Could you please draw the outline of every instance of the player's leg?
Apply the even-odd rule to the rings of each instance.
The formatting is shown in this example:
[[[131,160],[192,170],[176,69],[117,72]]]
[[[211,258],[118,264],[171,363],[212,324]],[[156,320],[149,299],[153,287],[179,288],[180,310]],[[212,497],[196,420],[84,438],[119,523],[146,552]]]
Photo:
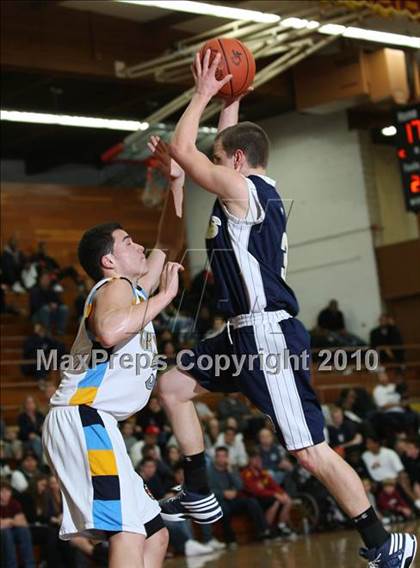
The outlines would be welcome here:
[[[163,564],[169,541],[169,534],[167,529],[164,527],[154,533],[146,539],[144,549],[144,568],[160,568]]]
[[[209,392],[199,385],[197,381],[190,375],[175,368],[174,368],[163,374],[158,380],[158,395],[167,415],[182,452],[184,456],[194,455],[204,451],[204,444],[202,428],[192,400],[197,396]]]
[[[109,568],[120,568],[124,565],[124,568],[144,568],[145,566],[143,559],[145,548],[145,536],[140,534],[124,532],[120,532],[111,536],[109,540]]]

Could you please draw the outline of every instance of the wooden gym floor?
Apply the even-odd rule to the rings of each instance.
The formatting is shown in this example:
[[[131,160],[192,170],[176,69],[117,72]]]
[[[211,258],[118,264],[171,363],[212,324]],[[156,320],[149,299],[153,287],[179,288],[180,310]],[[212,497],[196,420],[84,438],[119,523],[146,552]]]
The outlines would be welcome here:
[[[255,543],[247,545],[242,545],[233,551],[226,551],[212,555],[192,558],[177,558],[165,561],[164,568],[362,568],[367,566],[367,562],[358,558],[358,550],[361,545],[357,533],[348,531],[339,531],[331,533],[318,534],[307,537],[298,537],[295,542],[272,541],[268,544]],[[420,520],[393,528],[401,531],[415,533],[420,540]],[[420,567],[420,552],[418,551],[416,560],[412,568]]]

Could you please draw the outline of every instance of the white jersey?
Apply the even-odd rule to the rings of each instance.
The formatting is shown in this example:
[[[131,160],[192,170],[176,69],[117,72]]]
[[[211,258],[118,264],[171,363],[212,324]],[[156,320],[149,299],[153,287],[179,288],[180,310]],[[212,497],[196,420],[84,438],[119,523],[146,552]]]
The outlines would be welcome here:
[[[85,405],[109,413],[118,421],[123,420],[144,408],[148,401],[156,379],[157,370],[155,366],[157,351],[156,338],[152,322],[148,323],[142,330],[134,330],[128,339],[109,349],[103,348],[87,327],[87,320],[92,310],[94,297],[98,289],[112,279],[107,278],[98,282],[91,290],[86,300],[84,312],[75,341],[71,350],[71,364],[66,368],[62,364],[60,385],[50,401],[51,407]],[[127,278],[132,287],[133,303],[139,303],[147,300],[147,295],[140,287],[135,288]]]

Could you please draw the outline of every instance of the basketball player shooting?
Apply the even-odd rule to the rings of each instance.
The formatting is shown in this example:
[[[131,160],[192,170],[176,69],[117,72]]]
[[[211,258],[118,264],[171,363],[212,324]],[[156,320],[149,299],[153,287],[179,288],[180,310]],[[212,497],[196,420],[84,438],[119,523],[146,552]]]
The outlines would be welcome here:
[[[285,281],[287,261],[286,217],[284,207],[273,180],[265,175],[270,147],[267,135],[258,125],[248,122],[238,123],[239,100],[226,101],[220,116],[219,129],[214,145],[214,163],[196,148],[197,133],[201,115],[211,100],[229,80],[230,75],[218,80],[219,53],[210,64],[210,51],[206,51],[203,61],[197,53],[193,70],[196,88],[189,105],[177,125],[169,150],[172,157],[196,183],[216,197],[207,234],[206,245],[218,293],[219,309],[223,310],[228,320],[226,328],[217,336],[198,343],[192,356],[183,355],[181,366],[162,375],[158,381],[159,393],[184,456],[185,485],[176,497],[161,503],[163,518],[175,521],[190,518],[199,523],[213,523],[222,516],[221,508],[209,487],[206,475],[202,429],[192,401],[197,396],[209,392],[241,392],[263,413],[271,418],[281,442],[303,467],[322,482],[353,522],[366,546],[360,552],[372,568],[409,568],[416,554],[416,538],[409,534],[388,533],[370,505],[361,481],[356,473],[324,440],[324,421],[320,405],[310,383],[308,366],[296,369],[285,363],[280,370],[268,372],[257,355],[280,355],[283,361],[290,354],[301,356],[300,361],[308,361],[310,354],[309,334],[297,317],[298,304],[293,292]],[[214,367],[202,371],[197,361],[202,353],[214,358],[221,355],[255,356],[253,366],[245,364],[239,377],[232,376],[233,366],[217,374]]]
[[[157,350],[152,321],[177,295],[180,265],[173,262],[165,263],[167,256],[176,254],[183,244],[182,226],[176,211],[181,209],[184,175],[179,166],[170,171],[161,160],[164,171],[170,178],[170,187],[161,218],[156,247],[146,259],[144,247],[134,242],[131,236],[118,223],[109,223],[93,227],[84,233],[78,247],[79,261],[86,272],[96,283],[86,299],[84,314],[71,352],[75,359],[72,370],[63,371],[59,387],[50,401],[50,410],[43,425],[43,445],[48,462],[58,478],[63,497],[63,515],[60,537],[65,540],[82,535],[95,540],[109,539],[110,568],[158,568],[162,565],[168,542],[168,534],[160,515],[160,508],[146,488],[142,479],[134,470],[118,426],[118,421],[126,419],[146,406],[156,379],[155,357]],[[152,296],[160,281],[159,292]],[[85,361],[84,365],[79,368],[78,361]]]

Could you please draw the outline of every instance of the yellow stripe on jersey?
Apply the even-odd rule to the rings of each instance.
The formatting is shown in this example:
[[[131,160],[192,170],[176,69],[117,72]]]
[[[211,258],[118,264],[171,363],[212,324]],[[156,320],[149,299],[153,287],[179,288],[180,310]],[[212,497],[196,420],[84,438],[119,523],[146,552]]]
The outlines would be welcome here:
[[[112,450],[88,450],[88,459],[92,476],[113,475],[118,475],[117,465],[114,454]]]
[[[97,387],[79,387],[75,393],[72,397],[69,402],[70,405],[79,405],[84,404],[88,405],[92,403],[95,399],[98,389]]]

